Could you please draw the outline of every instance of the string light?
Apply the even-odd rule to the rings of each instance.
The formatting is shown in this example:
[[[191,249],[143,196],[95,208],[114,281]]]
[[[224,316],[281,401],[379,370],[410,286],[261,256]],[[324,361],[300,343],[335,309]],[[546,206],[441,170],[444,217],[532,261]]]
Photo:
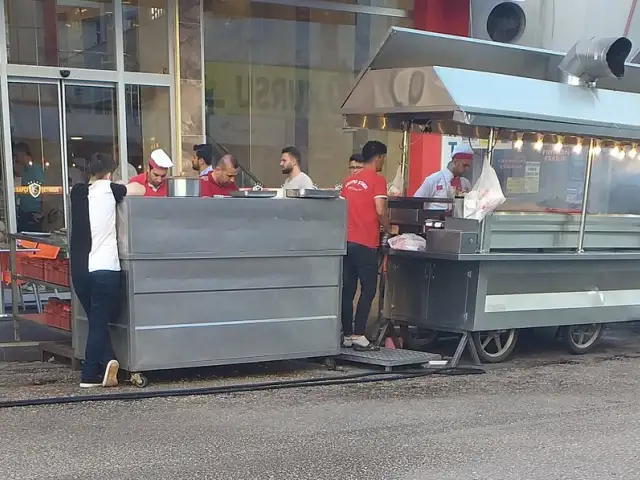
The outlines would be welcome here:
[[[594,147],[593,147],[592,151],[595,156],[600,155],[602,149],[600,143],[599,143]]]
[[[533,147],[536,151],[540,152],[543,148],[544,144],[543,143],[543,138],[542,136],[538,136],[538,138],[536,142]]]
[[[514,141],[513,147],[515,150],[520,151],[522,148],[524,143],[522,137],[522,135],[519,135],[515,142]]]
[[[630,159],[634,159],[636,157],[637,153],[636,145],[634,144],[627,154],[628,155]]]
[[[559,153],[562,151],[563,147],[563,138],[560,136],[558,136],[557,141],[554,146],[553,148],[554,152]]]
[[[611,156],[618,157],[619,157],[620,149],[621,148],[617,145],[615,145],[611,150],[610,152]]]
[[[573,153],[577,155],[578,155],[582,152],[583,144],[582,146],[582,141],[581,139],[577,139],[577,143],[576,144],[573,148]]]

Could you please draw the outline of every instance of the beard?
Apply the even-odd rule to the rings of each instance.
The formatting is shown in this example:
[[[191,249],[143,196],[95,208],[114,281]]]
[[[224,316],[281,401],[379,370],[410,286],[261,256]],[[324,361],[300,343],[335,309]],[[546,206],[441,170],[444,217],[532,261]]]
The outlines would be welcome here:
[[[287,175],[291,173],[293,169],[291,168],[293,167],[283,167],[281,170],[284,175]]]

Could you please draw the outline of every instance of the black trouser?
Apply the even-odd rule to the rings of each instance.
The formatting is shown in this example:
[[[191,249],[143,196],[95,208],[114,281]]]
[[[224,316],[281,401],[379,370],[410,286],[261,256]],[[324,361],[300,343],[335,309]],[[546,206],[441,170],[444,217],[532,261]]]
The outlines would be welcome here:
[[[104,270],[78,275],[73,275],[72,279],[75,292],[88,318],[88,332],[85,350],[85,359],[82,366],[81,375],[83,381],[91,382],[102,379],[107,362],[115,358],[112,350],[109,333],[109,323],[114,322],[117,318],[120,301],[120,284],[121,272]]]
[[[358,244],[348,242],[347,247],[347,254],[344,258],[343,265],[343,283],[341,316],[344,336],[365,334],[370,309],[377,290],[378,268],[378,259],[377,250]],[[353,302],[357,290],[358,280],[360,284],[360,295],[356,310],[354,323]],[[355,330],[352,324],[355,323]]]

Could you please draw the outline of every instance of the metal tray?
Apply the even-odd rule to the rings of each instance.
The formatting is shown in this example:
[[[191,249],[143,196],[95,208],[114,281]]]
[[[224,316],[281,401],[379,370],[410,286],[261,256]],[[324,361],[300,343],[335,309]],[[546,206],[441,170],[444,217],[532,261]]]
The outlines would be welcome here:
[[[272,198],[276,196],[277,192],[273,191],[268,191],[262,190],[260,191],[254,190],[250,191],[233,191],[228,194],[234,198]]]
[[[336,190],[305,189],[289,189],[285,191],[286,198],[299,198],[322,199],[333,199],[339,197],[339,192]]]

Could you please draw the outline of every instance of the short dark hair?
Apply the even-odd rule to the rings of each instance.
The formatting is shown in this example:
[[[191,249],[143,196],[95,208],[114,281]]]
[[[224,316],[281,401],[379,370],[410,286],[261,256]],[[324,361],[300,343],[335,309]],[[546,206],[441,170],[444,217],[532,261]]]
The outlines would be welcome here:
[[[362,155],[358,153],[356,153],[352,155],[351,156],[349,159],[350,162],[353,161],[360,163],[364,163],[364,161]]]
[[[236,169],[239,168],[239,164],[236,158],[231,154],[225,154],[217,161],[215,166],[218,167],[224,167],[226,161],[228,161],[232,168]]]
[[[89,163],[89,174],[91,177],[95,177],[99,179],[103,178],[109,173],[113,173],[116,167],[116,164],[112,156],[104,153],[94,153],[91,157]]]
[[[32,157],[31,150],[30,152],[30,147],[24,142],[17,142],[13,147],[13,153],[17,153],[19,152],[24,154],[30,157]]]
[[[387,154],[387,148],[385,144],[375,140],[366,142],[362,150],[363,163],[367,163],[371,162],[374,158],[378,156]]]
[[[296,147],[292,146],[288,146],[284,148],[283,148],[281,153],[285,155],[285,153],[290,155],[296,160],[298,164],[301,164],[301,153]]]
[[[201,158],[205,163],[206,165],[210,166],[212,163],[212,150],[205,145],[200,145],[197,147],[201,147],[195,150],[195,154],[197,158]]]

